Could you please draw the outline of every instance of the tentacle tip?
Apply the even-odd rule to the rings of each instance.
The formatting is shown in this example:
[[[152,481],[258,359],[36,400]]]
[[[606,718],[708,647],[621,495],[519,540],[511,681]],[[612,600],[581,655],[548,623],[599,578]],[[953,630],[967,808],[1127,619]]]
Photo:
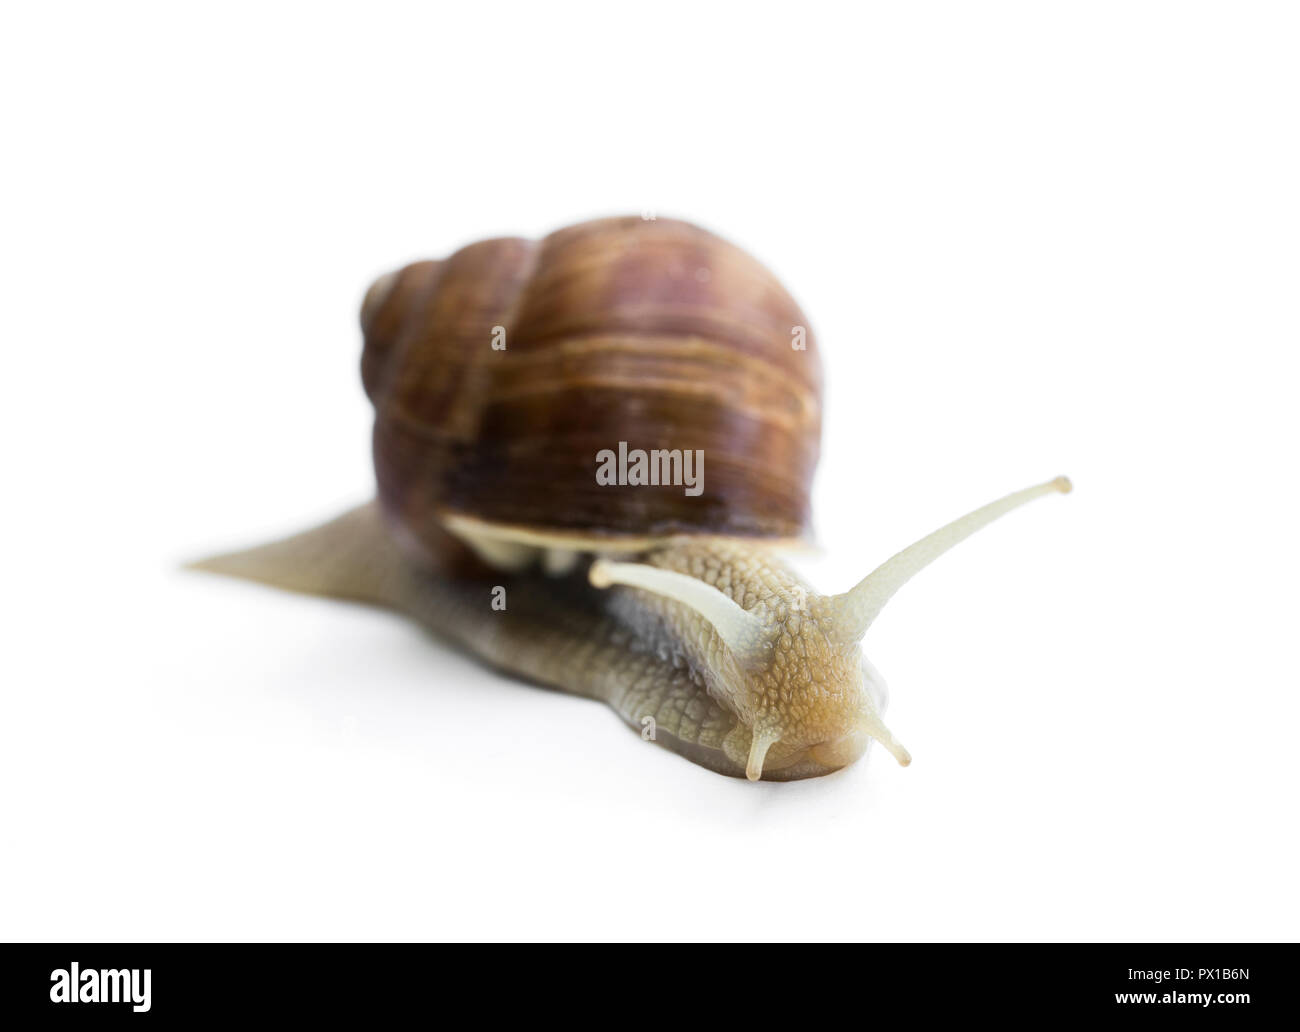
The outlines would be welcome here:
[[[607,588],[613,584],[608,562],[603,559],[599,559],[591,564],[588,575],[589,583],[594,587],[600,589]]]
[[[770,747],[778,739],[759,734],[755,734],[751,741],[751,747],[748,755],[745,773],[748,780],[755,782],[761,778],[766,755]]]
[[[1060,476],[1051,482],[1055,490],[1063,494],[1069,494],[1073,489],[1072,483],[1068,477],[1064,476]]]
[[[889,739],[885,739],[881,741],[882,746],[892,755],[900,766],[905,767],[910,766],[912,759],[908,750],[895,740]]]

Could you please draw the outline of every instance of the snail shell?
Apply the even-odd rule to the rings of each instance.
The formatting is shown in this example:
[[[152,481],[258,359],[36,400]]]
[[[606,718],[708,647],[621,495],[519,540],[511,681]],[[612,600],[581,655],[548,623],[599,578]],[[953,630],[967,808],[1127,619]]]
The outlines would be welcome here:
[[[637,551],[675,534],[789,540],[808,535],[810,486],[819,454],[821,375],[818,352],[802,311],[771,273],[737,247],[685,222],[624,217],[598,220],[560,230],[537,242],[512,237],[474,243],[442,261],[416,262],[375,282],[362,304],[363,382],[375,409],[373,443],[379,498],[386,515],[428,559],[440,553],[443,528],[450,528],[497,565],[519,566],[541,550]],[[678,485],[598,484],[597,455],[620,445],[701,453],[707,462],[707,489],[690,496]]]

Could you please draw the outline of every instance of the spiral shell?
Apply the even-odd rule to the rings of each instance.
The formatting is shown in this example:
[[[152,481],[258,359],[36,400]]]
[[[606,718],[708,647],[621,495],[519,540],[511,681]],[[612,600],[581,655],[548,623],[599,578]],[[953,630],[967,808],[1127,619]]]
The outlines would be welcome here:
[[[381,506],[412,543],[432,551],[446,526],[473,527],[510,539],[596,550],[638,544],[681,533],[792,540],[808,533],[810,487],[819,452],[822,377],[816,344],[800,309],[770,272],[738,248],[693,225],[678,221],[627,217],[596,220],[559,230],[539,241],[511,238],[475,242],[441,261],[418,261],[376,281],[362,305],[364,387],[375,408],[373,447]],[[703,491],[692,497],[678,485],[601,484],[596,476],[599,453],[624,443],[631,449],[679,449],[704,453]]]

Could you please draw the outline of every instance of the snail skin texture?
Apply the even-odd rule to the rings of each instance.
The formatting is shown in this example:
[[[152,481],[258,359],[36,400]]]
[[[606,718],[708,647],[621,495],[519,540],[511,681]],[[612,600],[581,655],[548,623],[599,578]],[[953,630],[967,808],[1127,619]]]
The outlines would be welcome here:
[[[1063,476],[1009,495],[948,524],[895,555],[843,595],[821,596],[776,555],[778,547],[807,537],[809,489],[819,450],[821,373],[816,345],[796,304],[765,268],[727,242],[687,223],[631,217],[598,220],[563,229],[539,241],[504,239],[474,243],[441,262],[419,262],[377,280],[362,303],[363,381],[375,408],[376,499],[316,529],[264,546],[199,562],[195,567],[292,590],[382,605],[407,614],[496,667],[534,682],[606,702],[636,731],[653,725],[653,740],[718,773],[779,781],[821,776],[853,763],[875,739],[905,766],[911,757],[883,722],[886,686],[860,649],[863,636],[885,604],[913,575],[978,529],[1036,497],[1071,490]],[[597,483],[597,454],[626,446],[697,452],[708,461],[703,491],[691,496],[678,484]]]

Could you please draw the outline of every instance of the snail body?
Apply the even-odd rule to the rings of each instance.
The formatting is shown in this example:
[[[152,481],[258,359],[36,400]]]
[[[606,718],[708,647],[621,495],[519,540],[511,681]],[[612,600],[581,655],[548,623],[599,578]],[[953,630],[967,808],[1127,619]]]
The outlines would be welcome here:
[[[1070,488],[1064,477],[1015,493],[955,521],[905,549],[842,595],[820,595],[778,557],[780,547],[808,537],[810,484],[819,452],[821,375],[816,345],[796,304],[765,268],[731,245],[685,222],[604,219],[561,230],[541,241],[495,240],[469,246],[443,262],[418,262],[375,282],[362,304],[363,382],[376,410],[374,439],[378,499],[316,529],[257,549],[203,561],[199,567],[301,591],[360,600],[403,611],[497,667],[539,683],[604,701],[644,735],[721,774],[780,780],[822,775],[851,764],[876,740],[905,766],[911,757],[883,723],[885,683],[862,655],[861,639],[880,609],[911,576],[975,530],[1035,497]],[[666,475],[614,481],[596,475],[617,449],[621,465],[631,445]],[[700,491],[684,489],[680,475],[692,454],[700,456]]]

